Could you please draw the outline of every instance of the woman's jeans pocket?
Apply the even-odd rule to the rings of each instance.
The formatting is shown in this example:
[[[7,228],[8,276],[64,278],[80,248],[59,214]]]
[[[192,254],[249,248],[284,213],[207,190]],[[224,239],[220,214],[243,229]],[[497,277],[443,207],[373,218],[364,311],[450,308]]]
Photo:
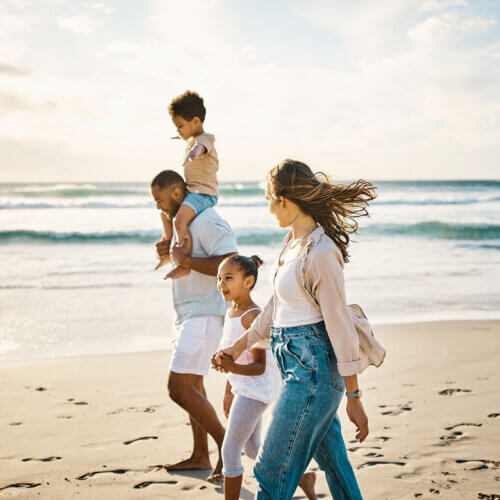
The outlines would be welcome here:
[[[299,367],[306,371],[311,372],[315,371],[316,365],[316,361],[309,343],[306,338],[300,337],[286,340],[283,345],[283,353],[285,360],[285,366],[288,365],[298,364]]]

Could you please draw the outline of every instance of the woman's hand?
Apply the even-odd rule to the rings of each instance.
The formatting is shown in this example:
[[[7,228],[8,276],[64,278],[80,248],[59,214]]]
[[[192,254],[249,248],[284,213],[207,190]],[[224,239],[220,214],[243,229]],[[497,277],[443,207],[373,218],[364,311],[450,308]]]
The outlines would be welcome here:
[[[225,392],[223,403],[223,407],[224,415],[228,418],[230,410],[234,397],[234,395],[230,392]]]
[[[352,397],[348,397],[347,400],[347,408],[346,408],[348,416],[352,423],[356,426],[357,430],[355,438],[361,443],[365,440],[369,433],[368,422],[368,418],[364,410],[361,400],[358,398]]]

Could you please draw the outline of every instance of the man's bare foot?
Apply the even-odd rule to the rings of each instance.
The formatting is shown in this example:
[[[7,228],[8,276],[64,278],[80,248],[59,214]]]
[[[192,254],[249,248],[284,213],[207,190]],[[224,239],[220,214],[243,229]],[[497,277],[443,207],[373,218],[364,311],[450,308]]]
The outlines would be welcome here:
[[[190,457],[177,463],[165,465],[165,469],[170,472],[174,471],[197,470],[207,470],[212,468],[210,462],[206,457],[205,459],[199,458]]]
[[[316,479],[316,472],[306,472],[302,477],[299,483],[300,488],[302,489],[309,500],[318,500],[314,490]]]
[[[222,468],[223,464],[221,459],[220,457],[215,468],[211,474],[210,474],[206,480],[210,482],[215,482],[222,481],[224,477],[222,473]]]
[[[176,267],[170,271],[165,277],[164,279],[177,279],[186,276],[190,274],[190,269],[186,268],[178,267]]]

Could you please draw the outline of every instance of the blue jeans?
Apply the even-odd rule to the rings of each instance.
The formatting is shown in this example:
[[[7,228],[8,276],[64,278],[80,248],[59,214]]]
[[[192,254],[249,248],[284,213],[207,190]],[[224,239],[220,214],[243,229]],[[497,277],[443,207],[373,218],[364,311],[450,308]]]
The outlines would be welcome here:
[[[182,204],[190,207],[194,211],[196,216],[203,212],[203,211],[216,205],[218,200],[218,197],[214,195],[203,194],[199,193],[193,193],[189,192],[184,199]]]
[[[284,384],[280,395],[273,408],[268,429],[254,467],[254,473],[258,483],[255,499],[286,500],[291,499],[302,477],[313,457],[325,473],[331,494],[335,500],[358,500],[362,498],[343,440],[337,410],[345,388],[343,377],[338,372],[336,359],[324,323],[285,328],[271,327],[271,347],[280,369]]]

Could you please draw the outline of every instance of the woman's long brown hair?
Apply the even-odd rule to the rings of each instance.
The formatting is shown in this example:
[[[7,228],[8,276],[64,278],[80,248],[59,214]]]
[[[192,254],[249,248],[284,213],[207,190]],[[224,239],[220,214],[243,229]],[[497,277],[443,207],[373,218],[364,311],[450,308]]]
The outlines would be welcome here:
[[[367,209],[368,203],[376,197],[375,186],[364,180],[358,180],[346,185],[333,183],[329,176],[321,172],[315,173],[304,163],[287,158],[271,170],[268,175],[267,182],[267,188],[273,199],[278,200],[280,196],[292,201],[306,214],[311,216],[316,222],[324,228],[326,234],[334,241],[341,251],[345,263],[349,261],[349,254],[347,250],[350,239],[349,235],[357,231],[358,225],[356,218],[368,215]]]

